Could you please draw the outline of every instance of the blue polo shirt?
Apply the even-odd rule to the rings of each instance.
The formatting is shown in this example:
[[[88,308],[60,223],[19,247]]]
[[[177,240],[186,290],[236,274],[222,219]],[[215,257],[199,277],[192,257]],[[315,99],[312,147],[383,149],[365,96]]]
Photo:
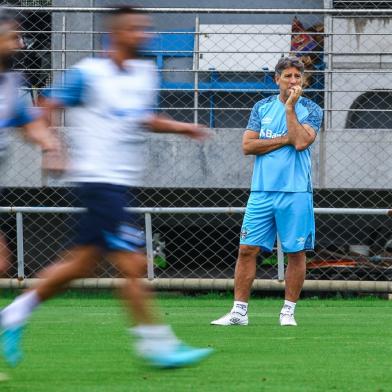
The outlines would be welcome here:
[[[302,151],[297,151],[291,144],[262,155],[257,155],[255,160],[252,179],[251,191],[307,192],[312,192],[311,169],[311,150],[310,146],[306,149]],[[252,110],[249,121],[247,126],[247,130],[251,130],[259,133],[259,139],[270,139],[282,136],[287,134],[287,128],[285,106],[283,102],[279,99],[279,95],[273,95],[256,103]],[[315,103],[308,98],[300,97],[295,107],[295,113],[300,124],[308,124],[318,133],[320,129],[322,120],[322,109]]]

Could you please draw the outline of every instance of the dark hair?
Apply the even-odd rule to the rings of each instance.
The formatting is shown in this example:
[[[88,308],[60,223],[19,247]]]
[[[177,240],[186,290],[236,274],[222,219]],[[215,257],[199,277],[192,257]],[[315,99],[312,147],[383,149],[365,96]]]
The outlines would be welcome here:
[[[134,14],[138,14],[142,13],[142,11],[132,6],[119,6],[114,9],[110,11],[109,16],[114,17],[118,16]]]
[[[142,14],[142,10],[132,7],[134,6],[119,6],[110,10],[107,15],[106,20],[107,25],[110,31],[117,28],[115,20],[116,18],[126,15],[131,15]]]
[[[301,60],[294,56],[291,56],[287,57],[281,57],[275,67],[275,73],[279,75],[281,75],[284,70],[288,68],[293,67],[297,68],[299,70],[302,75],[304,72],[304,65]]]

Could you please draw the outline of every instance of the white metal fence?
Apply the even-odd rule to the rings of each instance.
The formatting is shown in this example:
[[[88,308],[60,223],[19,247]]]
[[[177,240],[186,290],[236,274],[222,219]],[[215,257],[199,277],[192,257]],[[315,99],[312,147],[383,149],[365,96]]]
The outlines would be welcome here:
[[[177,119],[205,123],[213,128],[213,137],[202,146],[171,136],[152,135],[148,143],[150,165],[139,195],[146,221],[149,261],[149,276],[165,279],[229,279],[233,276],[242,212],[247,199],[253,159],[243,156],[240,150],[241,136],[253,104],[263,97],[276,93],[272,70],[274,64],[282,54],[295,53],[306,62],[307,76],[305,94],[323,107],[324,125],[313,148],[313,176],[315,192],[317,247],[308,257],[308,279],[318,281],[389,281],[392,270],[392,228],[387,211],[392,204],[390,188],[392,177],[391,145],[392,113],[392,11],[382,2],[312,2],[314,9],[259,9],[257,0],[254,9],[148,8],[156,23],[153,38],[142,54],[156,61],[161,77],[159,110]],[[8,234],[15,261],[7,278],[30,277],[65,250],[74,218],[75,204],[71,189],[55,179],[44,179],[39,172],[39,152],[15,139],[8,161],[0,169],[1,178],[6,189],[2,197],[4,231]],[[107,38],[102,26],[104,8],[94,7],[95,1],[86,1],[83,8],[78,2],[52,1],[18,1],[8,2],[20,17],[26,46],[15,67],[26,75],[25,96],[34,102],[39,91],[61,77],[63,71],[85,56],[104,56]],[[262,254],[256,276],[264,280],[282,278],[283,256]],[[116,271],[104,263],[97,275],[101,278],[116,277]]]

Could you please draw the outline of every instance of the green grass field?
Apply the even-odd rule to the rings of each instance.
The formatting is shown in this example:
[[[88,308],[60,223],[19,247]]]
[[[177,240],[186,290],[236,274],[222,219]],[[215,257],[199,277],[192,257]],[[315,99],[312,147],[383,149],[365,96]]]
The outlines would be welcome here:
[[[0,392],[17,391],[93,392],[146,391],[307,391],[311,392],[322,391],[392,391],[392,302],[375,298],[340,300],[302,300],[297,310],[298,328],[282,328],[276,323],[281,301],[274,299],[253,299],[250,309],[250,325],[246,327],[211,327],[209,321],[227,311],[233,301],[227,297],[211,296],[189,297],[164,297],[159,301],[167,320],[172,323],[178,335],[188,343],[197,346],[213,346],[217,353],[197,367],[172,370],[160,370],[150,369],[136,360],[131,350],[130,339],[124,328],[125,318],[119,303],[107,295],[70,296],[48,302],[37,311],[27,329],[24,341],[25,359],[19,367],[11,370],[1,361],[0,372],[9,374],[9,381],[0,382]],[[8,300],[2,299],[0,305],[4,305]]]

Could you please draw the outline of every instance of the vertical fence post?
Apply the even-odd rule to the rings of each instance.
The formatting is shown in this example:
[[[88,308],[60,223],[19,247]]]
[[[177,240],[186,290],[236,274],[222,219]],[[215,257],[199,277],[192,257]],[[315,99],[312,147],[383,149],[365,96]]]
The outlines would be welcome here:
[[[282,248],[281,243],[279,236],[277,236],[277,250],[278,270],[278,280],[280,281],[284,281],[284,268],[284,256]]]
[[[66,14],[65,12],[62,16],[62,23],[61,44],[61,70],[62,68],[61,75],[61,85],[64,86],[65,82],[65,71],[64,71],[66,67],[66,51],[65,53],[66,47],[66,27],[67,29],[66,22]],[[65,112],[66,111],[62,110],[61,115],[61,126],[64,127],[65,125]]]
[[[151,213],[145,213],[145,230],[146,240],[147,262],[147,276],[149,280],[153,280],[154,278],[154,258],[153,249],[152,226]]]
[[[23,216],[21,212],[16,212],[16,221],[17,243],[17,267],[18,280],[22,280],[25,278],[24,267],[24,248],[23,227]]]
[[[333,17],[327,14],[324,18],[324,22],[326,37],[325,41],[326,45],[325,49],[327,53],[327,72],[324,77],[325,92],[324,93],[324,106],[325,110],[324,119],[324,127],[320,130],[319,149],[319,188],[326,188],[326,130],[331,129],[332,127],[332,83],[333,79],[332,75],[333,61],[332,57],[333,47]],[[328,10],[333,8],[332,0],[324,0],[324,7]]]
[[[195,32],[194,55],[194,65],[193,69],[194,73],[194,123],[198,123],[199,121],[198,117],[199,95],[199,54],[200,26],[199,16],[196,16],[195,21]]]

